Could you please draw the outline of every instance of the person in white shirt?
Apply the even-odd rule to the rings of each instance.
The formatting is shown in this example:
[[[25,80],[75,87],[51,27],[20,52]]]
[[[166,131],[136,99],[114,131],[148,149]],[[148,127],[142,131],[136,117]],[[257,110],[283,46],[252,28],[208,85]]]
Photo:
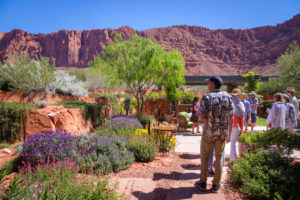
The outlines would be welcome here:
[[[286,114],[287,110],[285,105],[283,95],[280,93],[276,93],[274,96],[275,103],[273,105],[268,115],[266,122],[268,126],[268,128],[281,128],[283,131],[286,127]]]

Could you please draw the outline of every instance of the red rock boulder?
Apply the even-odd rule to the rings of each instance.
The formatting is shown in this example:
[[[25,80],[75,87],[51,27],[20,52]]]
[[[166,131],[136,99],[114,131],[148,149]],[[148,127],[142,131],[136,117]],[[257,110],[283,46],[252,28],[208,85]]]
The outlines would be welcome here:
[[[51,106],[41,109],[33,110],[29,113],[26,124],[26,134],[27,136],[35,133],[44,132],[48,130],[63,129],[61,130],[69,132],[73,135],[82,135],[83,132],[89,132],[92,130],[92,126],[91,122],[84,119],[82,112],[79,108],[66,108],[62,106]]]

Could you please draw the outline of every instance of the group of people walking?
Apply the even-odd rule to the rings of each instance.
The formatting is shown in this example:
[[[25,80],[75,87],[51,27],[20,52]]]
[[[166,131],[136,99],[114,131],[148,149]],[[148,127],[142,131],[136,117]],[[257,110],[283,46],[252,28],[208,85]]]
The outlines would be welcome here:
[[[211,192],[219,192],[222,171],[222,167],[224,164],[224,151],[226,141],[231,142],[230,159],[232,161],[237,157],[236,146],[238,138],[242,132],[248,130],[248,124],[251,123],[251,131],[253,131],[257,120],[257,109],[259,101],[254,92],[249,93],[249,98],[246,99],[246,94],[241,92],[238,88],[234,89],[231,94],[221,91],[220,89],[223,83],[222,79],[217,76],[209,78],[208,85],[209,92],[203,96],[201,100],[196,96],[193,103],[193,111],[191,119],[193,122],[192,133],[196,127],[198,133],[199,131],[199,121],[203,122],[200,153],[201,163],[201,171],[200,180],[195,183],[195,187],[196,187],[203,191],[207,191],[206,183],[207,181],[208,172],[211,172],[212,160],[213,155],[211,151],[215,150],[215,168],[214,177],[212,184]],[[292,133],[297,124],[297,117],[299,117],[299,107],[297,99],[292,94],[296,91],[292,88],[287,88],[284,94],[276,94],[275,99],[276,101],[270,111],[267,119],[268,127],[273,128],[279,127],[283,129],[288,128]]]

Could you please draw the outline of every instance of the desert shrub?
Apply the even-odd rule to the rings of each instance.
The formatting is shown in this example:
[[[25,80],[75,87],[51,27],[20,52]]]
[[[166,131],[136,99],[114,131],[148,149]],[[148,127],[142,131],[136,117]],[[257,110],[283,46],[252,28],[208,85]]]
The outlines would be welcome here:
[[[0,106],[0,141],[13,142],[20,136],[20,132],[22,127],[23,127],[23,123],[25,123],[28,111],[31,109],[34,109],[38,107],[35,105],[30,104],[14,103],[1,103]]]
[[[136,134],[135,133],[134,129],[130,128],[121,129],[117,129],[113,131],[112,130],[110,125],[106,125],[106,128],[98,129],[97,128],[96,133],[100,135],[115,136],[123,137],[129,139],[132,135]],[[109,122],[106,123],[109,124]]]
[[[55,162],[47,163],[43,165],[39,164],[33,169],[29,163],[20,169],[21,177],[17,184],[14,192],[10,192],[10,198],[7,191],[5,194],[1,193],[3,199],[12,199],[19,200],[23,199],[27,200],[38,199],[85,199],[89,200],[98,199],[123,199],[125,196],[117,194],[115,184],[112,184],[110,180],[100,174],[96,174],[92,173],[88,174],[82,174],[78,175],[78,168],[75,163],[71,161],[65,162]]]
[[[88,92],[83,86],[83,85],[82,81],[78,81],[75,76],[71,76],[67,73],[63,71],[59,70],[57,71],[55,71],[55,81],[50,84],[49,87],[49,91],[50,91],[55,94],[57,93],[61,93],[67,95],[78,96],[87,96],[87,92]]]
[[[150,120],[150,124],[156,120],[152,117],[148,115],[142,114],[136,114],[134,117],[140,121],[143,126],[147,125]]]
[[[77,156],[74,157],[77,163],[81,165],[83,171],[93,170],[96,171],[103,171],[104,173],[117,172],[123,169],[127,169],[133,164],[134,160],[134,155],[128,149],[128,140],[124,138],[116,136],[112,137],[109,137],[105,135],[96,135],[94,136],[80,137],[76,138],[74,145],[74,150]]]
[[[67,73],[71,76],[75,76],[77,80],[82,81],[83,81],[83,82],[87,80],[86,74],[86,70],[84,69],[73,69],[75,70],[71,70]]]
[[[158,145],[157,147],[156,142],[153,137],[149,137],[149,135],[140,134],[142,135],[136,135],[132,137],[131,138],[129,144],[129,149],[134,153],[135,159],[138,162],[148,162],[152,161],[155,157],[158,151]]]
[[[50,130],[44,133],[39,133],[31,135],[27,139],[27,141],[23,143],[22,150],[22,154],[25,160],[32,164],[36,164],[38,160],[46,161],[48,159],[52,159],[63,160],[72,157],[73,145],[74,137],[69,134],[71,133],[64,132],[61,130],[52,131],[54,130]]]
[[[139,129],[143,127],[141,123],[136,119],[133,117],[122,115],[115,115],[117,116],[113,116],[110,120],[105,123],[104,127],[112,130],[113,132],[124,129],[132,129],[133,131],[133,132],[137,129]]]
[[[22,55],[16,55],[11,57],[13,64],[12,64],[7,61],[6,60],[0,69],[0,73],[3,78],[11,85],[14,90],[24,92],[29,95],[29,98],[32,104],[33,103],[32,98],[32,94],[36,92],[47,92],[49,86],[55,79],[54,71],[55,69],[55,65],[54,60],[49,60],[49,58],[45,57],[36,58],[36,60],[30,58],[30,56],[26,54]]]
[[[277,153],[270,153],[265,151],[261,151],[256,154],[248,154],[243,158],[239,159],[232,167],[232,181],[237,183],[241,185],[241,190],[251,199],[298,199],[300,195],[299,181],[300,181],[300,163],[292,164],[292,160],[281,156]]]
[[[41,108],[43,108],[47,106],[48,104],[49,103],[45,100],[41,100],[39,101],[38,101],[37,105]]]
[[[63,102],[56,104],[58,105],[62,105],[67,108],[80,108],[83,114],[83,116],[86,120],[90,120],[92,123],[94,128],[95,128],[101,125],[103,121],[103,116],[102,112],[103,106],[98,104],[90,103],[79,101],[65,101],[67,102]]]

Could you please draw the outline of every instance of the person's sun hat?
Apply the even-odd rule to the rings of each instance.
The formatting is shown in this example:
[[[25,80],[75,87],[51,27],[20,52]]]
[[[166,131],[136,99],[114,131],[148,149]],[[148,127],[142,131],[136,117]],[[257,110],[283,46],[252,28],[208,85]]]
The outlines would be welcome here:
[[[293,92],[297,92],[296,91],[293,87],[287,87],[285,91]]]
[[[253,91],[252,91],[248,94],[251,95],[255,95],[257,94]]]
[[[236,88],[234,88],[231,94],[233,96],[239,96],[241,93],[240,89]]]

